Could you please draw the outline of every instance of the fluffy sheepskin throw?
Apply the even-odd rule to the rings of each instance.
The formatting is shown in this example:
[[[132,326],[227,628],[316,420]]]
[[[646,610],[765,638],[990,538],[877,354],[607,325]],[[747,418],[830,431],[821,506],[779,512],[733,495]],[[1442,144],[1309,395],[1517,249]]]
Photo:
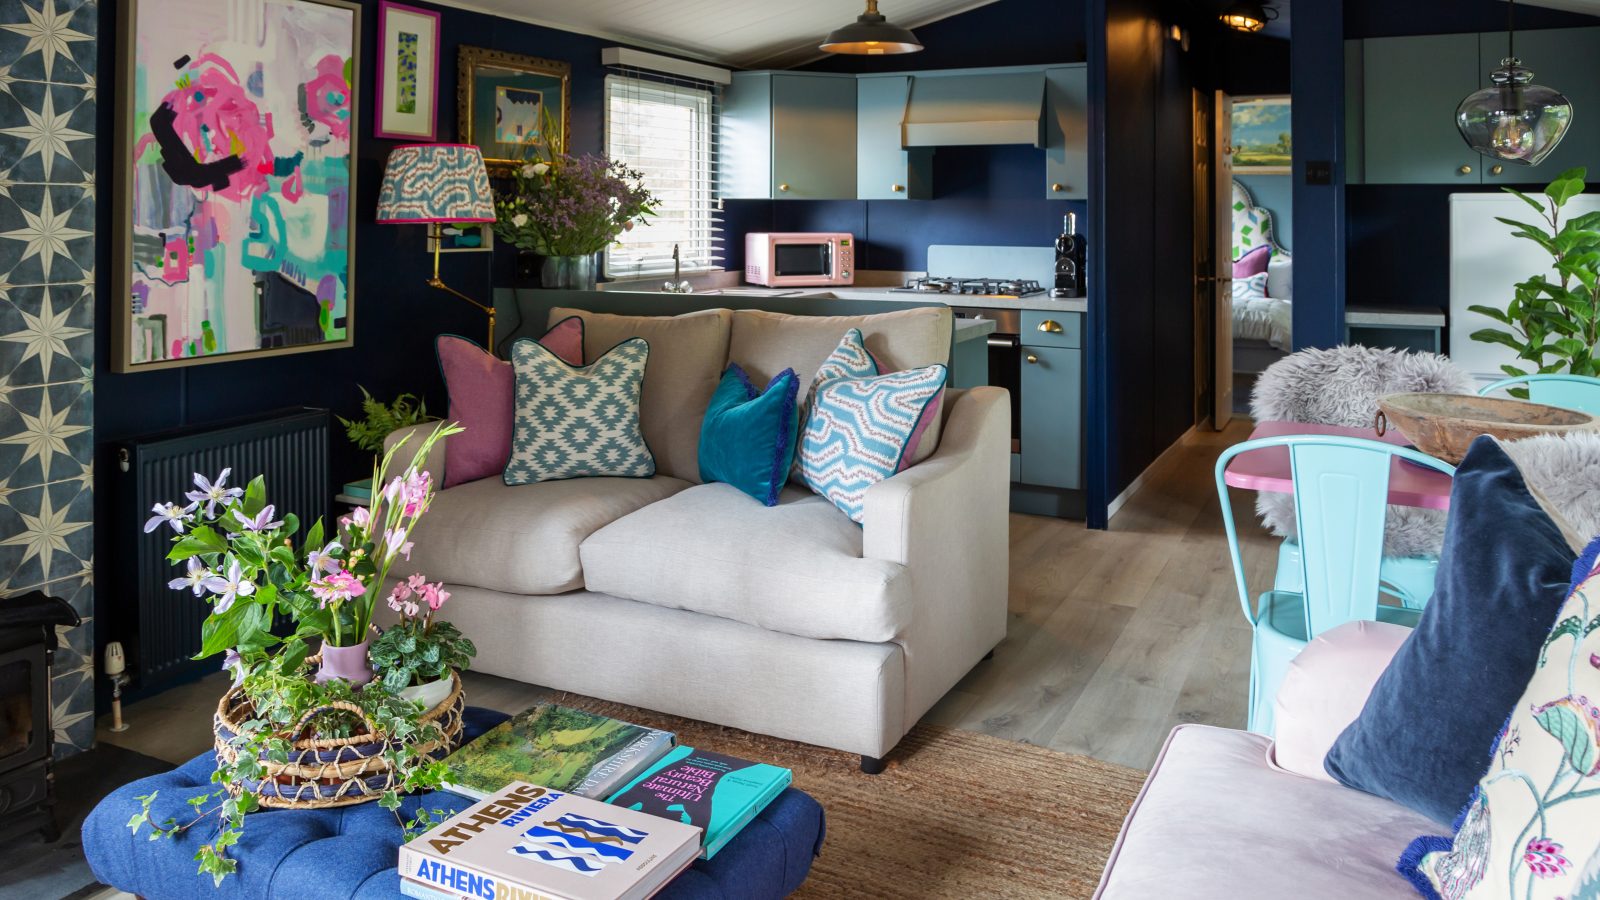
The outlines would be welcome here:
[[[1562,434],[1551,434],[1502,443],[1503,447],[1521,471],[1530,489],[1565,522],[1557,521],[1581,547],[1600,534],[1600,432],[1571,432]]]
[[[1252,393],[1251,410],[1256,421],[1274,420],[1369,428],[1374,422],[1379,397],[1399,392],[1474,393],[1474,379],[1443,356],[1355,346],[1299,351],[1273,364],[1259,376]],[[1437,554],[1442,546],[1445,512],[1390,506],[1386,520],[1384,553],[1395,557]],[[1296,532],[1293,498],[1287,494],[1261,493],[1256,507],[1269,531],[1280,537],[1293,537]]]

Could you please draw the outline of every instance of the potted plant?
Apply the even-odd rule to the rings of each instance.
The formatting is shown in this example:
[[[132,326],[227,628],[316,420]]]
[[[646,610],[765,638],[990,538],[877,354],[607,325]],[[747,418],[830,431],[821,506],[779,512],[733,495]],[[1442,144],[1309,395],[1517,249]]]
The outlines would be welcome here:
[[[425,401],[414,394],[404,392],[387,404],[374,398],[364,387],[358,385],[363,395],[361,420],[336,417],[345,429],[347,437],[357,448],[376,455],[383,451],[385,439],[394,432],[407,427],[435,420],[428,412]],[[344,494],[363,501],[370,501],[372,481],[368,478],[344,484]]]
[[[542,256],[541,285],[546,288],[593,289],[598,279],[597,255],[621,235],[654,215],[659,203],[644,186],[642,173],[597,155],[574,156],[550,151],[558,134],[547,115],[539,140],[531,141],[508,186],[495,190],[496,234],[511,245]]]
[[[1540,273],[1518,284],[1505,310],[1476,304],[1468,308],[1508,327],[1482,329],[1471,334],[1473,340],[1504,345],[1516,351],[1520,365],[1501,365],[1504,372],[1512,376],[1566,372],[1587,377],[1600,374],[1594,353],[1600,338],[1600,212],[1592,212],[1562,221],[1562,207],[1584,190],[1586,168],[1575,168],[1562,173],[1544,189],[1547,204],[1512,188],[1503,188],[1538,211],[1546,227],[1497,216],[1498,221],[1514,228],[1513,236],[1535,241],[1551,255],[1557,280]],[[1513,388],[1511,394],[1526,399],[1526,388]]]
[[[395,586],[387,599],[387,605],[399,615],[398,623],[384,630],[369,650],[373,665],[386,690],[431,708],[443,702],[453,688],[453,671],[467,668],[476,651],[474,645],[450,622],[436,619],[435,614],[451,596],[440,583],[430,584],[419,573]]]
[[[435,490],[429,473],[419,469],[435,442],[463,430],[446,423],[427,435],[402,473],[384,481],[402,440],[375,462],[373,483],[384,485],[369,507],[360,507],[339,520],[331,537],[319,520],[299,540],[300,521],[266,502],[266,487],[260,476],[242,488],[230,484],[227,468],[215,478],[196,475],[186,504],[157,503],[145,525],[146,533],[168,527],[173,533],[168,559],[183,567],[169,587],[190,591],[211,605],[202,627],[199,658],[225,653],[224,667],[236,672],[215,716],[218,790],[195,803],[196,818],[185,823],[149,820],[151,794],[128,826],[150,828],[153,837],[178,835],[216,816],[216,832],[195,856],[218,883],[237,868],[226,849],[239,841],[246,815],[262,807],[326,807],[376,801],[398,811],[401,793],[439,788],[447,771],[440,761],[461,733],[460,692],[429,707],[374,680],[368,654],[375,600],[382,593],[396,560],[410,557],[412,529],[429,508]],[[464,669],[472,648],[452,627],[431,623],[442,660],[447,647],[449,664]],[[436,811],[421,810],[405,826],[409,830],[431,826]],[[281,613],[293,620],[294,630],[287,638],[273,633],[272,624]],[[432,586],[435,605],[449,596]]]

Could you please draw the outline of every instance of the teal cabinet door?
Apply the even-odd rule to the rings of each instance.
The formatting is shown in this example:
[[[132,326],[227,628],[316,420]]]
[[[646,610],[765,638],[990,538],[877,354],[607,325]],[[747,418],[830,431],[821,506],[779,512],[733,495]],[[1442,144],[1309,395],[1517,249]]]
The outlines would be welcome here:
[[[1023,345],[1021,375],[1022,409],[1019,480],[1025,484],[1071,489],[1082,488],[1082,351],[1074,348]]]
[[[1364,182],[1370,184],[1479,184],[1482,159],[1468,147],[1456,128],[1453,112],[1461,100],[1478,87],[1480,77],[1478,34],[1456,34],[1413,37],[1375,38],[1363,41],[1363,80]]]
[[[859,76],[856,88],[857,125],[856,132],[857,199],[884,200],[927,199],[932,196],[931,179],[932,148],[905,149],[902,145],[902,125],[913,76],[893,75],[889,76]]]
[[[772,75],[772,199],[853,199],[856,193],[856,78],[846,75],[781,73]]]
[[[764,72],[736,72],[723,94],[723,108],[718,121],[718,148],[719,194],[726,199],[769,199],[772,192],[772,74]]]
[[[1591,179],[1600,178],[1600,28],[1584,28],[1517,31],[1515,38],[1515,51],[1522,64],[1534,72],[1534,83],[1560,90],[1573,103],[1574,115],[1568,131],[1552,153],[1535,168],[1483,157],[1484,184],[1545,184],[1567,169],[1582,166],[1590,169]],[[1479,68],[1484,86],[1490,85],[1489,74],[1507,54],[1507,39],[1504,33],[1481,34]]]
[[[1046,134],[1045,197],[1049,199],[1083,199],[1087,197],[1088,179],[1088,102],[1086,66],[1080,64],[1046,69],[1045,130]]]

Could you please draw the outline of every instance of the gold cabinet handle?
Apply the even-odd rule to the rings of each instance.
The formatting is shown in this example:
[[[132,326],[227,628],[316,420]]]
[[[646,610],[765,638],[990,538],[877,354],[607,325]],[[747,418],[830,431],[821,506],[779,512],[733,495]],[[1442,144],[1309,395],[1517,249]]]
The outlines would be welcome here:
[[[1027,353],[1024,360],[1029,364],[1039,364],[1039,358],[1034,353]]]
[[[1503,165],[1495,164],[1490,170],[1490,175],[1498,176],[1502,174],[1504,170]]]
[[[790,189],[790,185],[786,183],[782,183],[778,185],[779,192],[788,192]]]
[[[1046,319],[1038,325],[1037,330],[1041,332],[1058,334],[1063,332],[1063,328],[1057,321]]]
[[[1050,185],[1051,192],[1058,193],[1064,192],[1068,187],[1062,183],[1057,182]]]
[[[900,184],[891,184],[891,192],[905,192],[905,186]]]
[[[1469,165],[1463,165],[1458,168],[1458,174],[1465,175],[1471,174],[1473,168]]]

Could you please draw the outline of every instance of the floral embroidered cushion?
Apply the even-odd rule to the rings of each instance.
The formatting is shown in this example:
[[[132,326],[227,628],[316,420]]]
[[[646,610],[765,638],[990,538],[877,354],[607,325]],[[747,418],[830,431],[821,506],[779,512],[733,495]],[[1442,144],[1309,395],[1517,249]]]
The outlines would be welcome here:
[[[1520,900],[1595,900],[1600,897],[1600,565],[1599,539],[1588,548],[1575,567],[1575,585],[1543,645],[1534,674],[1492,749],[1489,767],[1457,821],[1455,838],[1423,837],[1413,841],[1397,867],[1425,897],[1452,900],[1480,898],[1516,898]]]
[[[915,436],[919,436],[945,385],[948,370],[941,364],[866,378],[836,378],[819,386],[801,439],[800,458],[802,479],[813,491],[824,496],[858,523],[863,520],[866,490],[901,470]]]
[[[582,477],[607,476],[647,478],[655,474],[655,460],[640,430],[640,402],[649,346],[643,338],[632,338],[617,345],[587,366],[573,366],[536,341],[522,340],[513,345],[512,360],[515,376],[515,412],[511,453],[503,475],[505,484],[514,485]]]
[[[461,425],[465,431],[447,437],[443,488],[484,478],[503,471],[510,456],[514,402],[514,378],[512,366],[471,340],[453,335],[440,335],[436,341],[436,353],[449,400],[448,419]],[[583,365],[583,319],[573,316],[556,323],[538,342],[575,367]]]

